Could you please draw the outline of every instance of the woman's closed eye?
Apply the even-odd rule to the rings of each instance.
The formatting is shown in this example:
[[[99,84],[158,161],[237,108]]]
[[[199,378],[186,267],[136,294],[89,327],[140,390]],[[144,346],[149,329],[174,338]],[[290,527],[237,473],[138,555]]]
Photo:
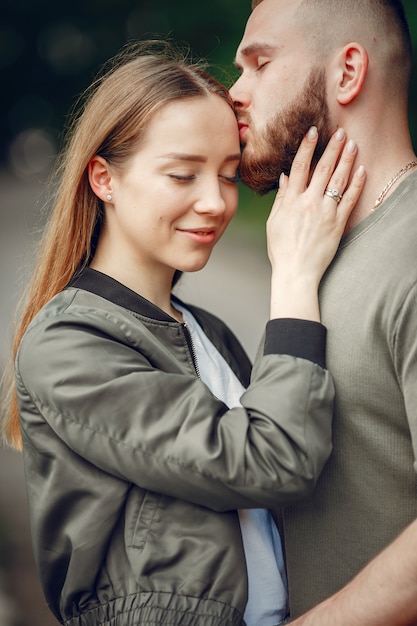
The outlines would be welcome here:
[[[169,178],[179,182],[189,182],[195,179],[197,177],[193,174],[178,174],[170,173],[172,174],[168,174]]]
[[[196,179],[196,174],[183,174],[171,173],[167,175],[175,181],[182,183],[190,182]],[[226,183],[235,184],[241,181],[241,179],[238,173],[237,173],[230,176],[219,174],[219,178]]]
[[[239,174],[237,172],[236,174],[232,176],[220,175],[219,178],[220,178],[226,182],[232,184],[236,184],[240,182],[241,182],[241,178]]]

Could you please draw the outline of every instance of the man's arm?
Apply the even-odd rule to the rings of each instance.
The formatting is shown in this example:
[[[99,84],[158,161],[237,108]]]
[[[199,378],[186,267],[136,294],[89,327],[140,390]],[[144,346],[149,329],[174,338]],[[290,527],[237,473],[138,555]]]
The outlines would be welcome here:
[[[302,616],[290,622],[292,626],[415,626],[417,622],[417,519],[391,544],[368,564],[354,579],[338,592]]]

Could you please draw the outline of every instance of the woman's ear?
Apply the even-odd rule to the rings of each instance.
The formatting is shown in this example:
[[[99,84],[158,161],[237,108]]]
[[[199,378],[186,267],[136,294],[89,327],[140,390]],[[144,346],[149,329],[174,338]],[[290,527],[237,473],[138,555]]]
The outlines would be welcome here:
[[[97,155],[90,160],[88,167],[88,177],[91,188],[98,198],[105,202],[110,202],[112,199],[112,191],[111,176],[107,161],[103,158]]]
[[[361,44],[355,43],[349,43],[340,51],[338,60],[339,74],[337,97],[339,104],[344,105],[348,104],[354,100],[361,92],[367,73],[369,61],[367,51]]]

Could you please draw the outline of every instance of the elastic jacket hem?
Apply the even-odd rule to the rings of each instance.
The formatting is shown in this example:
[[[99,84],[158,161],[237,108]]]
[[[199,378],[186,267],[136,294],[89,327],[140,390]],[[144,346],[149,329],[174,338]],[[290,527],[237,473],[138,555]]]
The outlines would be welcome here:
[[[140,624],[144,626],[155,626],[161,624],[168,626],[243,626],[242,616],[239,611],[223,603],[212,600],[161,592],[144,592],[112,600],[80,615],[64,622],[65,626],[116,626],[127,624]]]

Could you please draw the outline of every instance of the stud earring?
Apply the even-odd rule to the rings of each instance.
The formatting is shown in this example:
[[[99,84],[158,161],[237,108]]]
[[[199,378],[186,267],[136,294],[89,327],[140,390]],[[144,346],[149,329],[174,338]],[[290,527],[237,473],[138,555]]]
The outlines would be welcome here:
[[[111,194],[107,194],[106,196],[106,200],[110,201],[112,200],[112,196]]]

